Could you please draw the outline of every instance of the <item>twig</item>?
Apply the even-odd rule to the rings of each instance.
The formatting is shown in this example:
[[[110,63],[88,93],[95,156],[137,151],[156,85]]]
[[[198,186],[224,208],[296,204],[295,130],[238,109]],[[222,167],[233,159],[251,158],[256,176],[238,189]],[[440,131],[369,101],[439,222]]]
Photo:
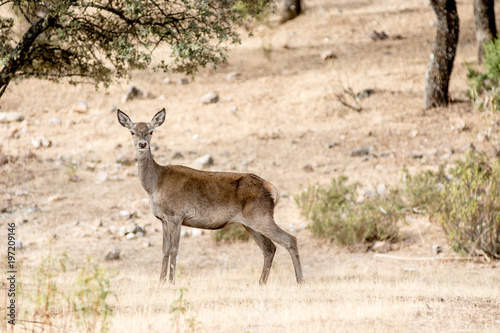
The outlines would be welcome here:
[[[454,260],[459,261],[463,260],[465,261],[474,260],[474,258],[470,257],[469,258],[457,257],[403,257],[391,255],[384,254],[380,254],[376,253],[378,254],[374,254],[374,258],[380,258],[397,260],[406,261],[436,261],[434,260],[443,261],[447,260],[454,261]]]

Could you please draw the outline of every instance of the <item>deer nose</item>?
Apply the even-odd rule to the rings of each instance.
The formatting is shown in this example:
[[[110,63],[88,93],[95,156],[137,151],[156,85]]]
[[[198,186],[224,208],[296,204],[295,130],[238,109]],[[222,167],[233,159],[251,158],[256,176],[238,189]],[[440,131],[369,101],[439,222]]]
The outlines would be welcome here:
[[[147,144],[146,142],[139,142],[138,145],[138,147],[142,149],[146,148]]]

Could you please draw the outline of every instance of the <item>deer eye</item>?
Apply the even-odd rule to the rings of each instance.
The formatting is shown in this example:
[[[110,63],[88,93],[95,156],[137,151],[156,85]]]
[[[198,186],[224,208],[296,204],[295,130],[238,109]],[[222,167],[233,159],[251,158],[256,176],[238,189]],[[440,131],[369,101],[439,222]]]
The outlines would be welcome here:
[[[130,131],[131,135],[134,136],[136,134],[134,132]]]
[[[151,131],[150,130],[149,135],[152,135],[153,133],[153,131]]]

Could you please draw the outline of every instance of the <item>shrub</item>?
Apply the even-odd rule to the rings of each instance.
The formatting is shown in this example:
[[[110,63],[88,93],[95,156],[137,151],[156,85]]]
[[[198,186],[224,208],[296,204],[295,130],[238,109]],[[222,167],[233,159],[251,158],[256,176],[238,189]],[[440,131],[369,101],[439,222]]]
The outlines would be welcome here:
[[[212,233],[212,236],[215,240],[217,244],[223,241],[227,242],[242,241],[249,241],[249,234],[242,225],[236,223],[222,229],[216,231]]]
[[[337,179],[333,178],[330,186],[323,187],[318,185],[311,186],[299,195],[295,196],[295,200],[305,216],[312,221],[308,227],[315,235],[328,238],[332,241],[344,245],[355,245],[359,243],[367,243],[379,240],[392,240],[397,238],[399,233],[398,222],[403,216],[401,196],[398,190],[391,190],[384,196],[378,195],[360,202],[353,200],[357,194],[358,183],[347,185],[347,177],[341,176]]]
[[[416,213],[432,213],[437,208],[444,185],[448,181],[444,170],[445,166],[444,164],[439,167],[438,173],[435,173],[430,170],[423,171],[413,176],[411,175],[406,166],[403,167],[405,188],[404,191],[405,199],[409,209]]]
[[[500,260],[500,163],[497,158],[489,159],[484,152],[469,150],[464,161],[458,161],[456,167],[449,170],[453,180],[445,183],[434,217],[438,220],[448,238],[453,249],[458,252],[465,252],[471,254],[480,254],[485,253]]]
[[[494,110],[500,110],[500,91],[499,87],[500,73],[500,39],[496,39],[489,42],[484,45],[484,67],[486,71],[485,73],[476,70],[467,64],[468,70],[467,76],[469,80],[469,88],[468,95],[476,104],[481,109],[486,109],[490,108]]]

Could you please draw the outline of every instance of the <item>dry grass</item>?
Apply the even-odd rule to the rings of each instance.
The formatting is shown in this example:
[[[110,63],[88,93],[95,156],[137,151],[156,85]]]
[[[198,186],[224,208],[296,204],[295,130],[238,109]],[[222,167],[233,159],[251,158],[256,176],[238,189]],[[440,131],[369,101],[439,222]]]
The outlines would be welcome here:
[[[226,66],[216,71],[205,70],[189,85],[163,84],[165,74],[146,71],[134,74],[134,83],[158,96],[154,99],[119,103],[129,83],[113,84],[108,91],[96,91],[90,86],[72,86],[29,80],[11,85],[0,101],[1,111],[21,111],[27,120],[14,124],[0,124],[1,154],[10,156],[17,161],[0,166],[0,208],[14,211],[0,217],[0,244],[5,244],[7,222],[17,222],[16,237],[25,245],[17,256],[22,286],[19,319],[30,319],[28,296],[35,290],[34,273],[49,248],[52,253],[66,252],[76,264],[89,256],[100,262],[109,249],[121,248],[122,260],[103,263],[112,274],[112,289],[118,297],[110,299],[115,313],[110,332],[189,332],[189,318],[194,318],[198,332],[302,332],[417,331],[424,332],[497,331],[500,326],[500,277],[498,263],[455,261],[403,261],[374,258],[372,254],[352,254],[312,237],[291,197],[283,196],[276,210],[276,221],[298,238],[306,285],[296,286],[289,253],[279,248],[266,288],[257,285],[262,263],[261,252],[253,242],[216,246],[209,234],[181,240],[178,264],[180,273],[175,286],[157,286],[162,255],[160,227],[144,203],[146,196],[136,177],[136,165],[115,165],[118,155],[133,154],[129,133],[116,123],[116,115],[108,110],[114,104],[131,115],[134,121],[149,120],[161,107],[167,107],[167,120],[152,139],[160,148],[153,153],[160,163],[190,164],[196,157],[209,153],[215,158],[214,170],[250,171],[259,174],[292,196],[314,182],[326,183],[344,173],[353,181],[359,181],[361,193],[382,183],[389,185],[400,180],[403,162],[411,170],[432,169],[461,157],[462,148],[471,141],[479,149],[491,149],[497,142],[484,137],[487,132],[498,138],[499,114],[477,113],[464,98],[467,87],[464,61],[475,62],[476,53],[471,4],[467,1],[458,4],[461,26],[459,47],[451,83],[451,95],[455,101],[449,108],[421,111],[424,74],[436,28],[429,23],[435,19],[427,0],[347,1],[307,0],[307,14],[273,30],[271,60],[264,56],[258,38],[245,38],[243,44],[235,49]],[[432,244],[443,246],[445,256],[452,256],[440,227],[421,216],[410,219],[396,248],[391,254],[416,258],[431,257]],[[126,240],[106,232],[110,226],[119,227],[128,222],[117,214],[124,208],[136,212],[136,223],[145,224],[151,247],[143,248],[143,239]],[[342,106],[335,96],[344,88],[376,90],[374,94],[361,102],[361,113]],[[184,298],[192,307],[178,319],[170,311],[181,287],[184,291]],[[372,144],[376,156],[365,159],[349,156],[349,151]],[[221,97],[221,102],[203,107],[198,98],[215,89]],[[70,291],[76,275],[74,269],[61,277],[59,290]],[[43,135],[54,142],[51,148],[34,149],[30,140]],[[374,30],[387,32],[390,37],[400,35],[404,38],[373,42],[368,36]],[[72,104],[83,99],[91,108],[87,114],[68,113]],[[320,52],[331,49],[338,55],[334,61],[322,62]],[[120,179],[96,183],[98,170]],[[228,83],[225,76],[233,71],[243,73],[239,81]],[[47,125],[51,117],[63,120],[61,125]],[[97,218],[104,224],[95,231],[90,227]],[[182,152],[184,159],[171,161],[174,152]],[[68,181],[73,172],[81,178],[80,182]],[[422,159],[411,158],[412,151],[424,154]],[[69,331],[62,323],[51,331]],[[88,163],[95,163],[94,171],[87,168]],[[7,301],[2,287],[0,300]],[[47,200],[57,194],[60,200]],[[169,75],[174,82],[180,75]]]

